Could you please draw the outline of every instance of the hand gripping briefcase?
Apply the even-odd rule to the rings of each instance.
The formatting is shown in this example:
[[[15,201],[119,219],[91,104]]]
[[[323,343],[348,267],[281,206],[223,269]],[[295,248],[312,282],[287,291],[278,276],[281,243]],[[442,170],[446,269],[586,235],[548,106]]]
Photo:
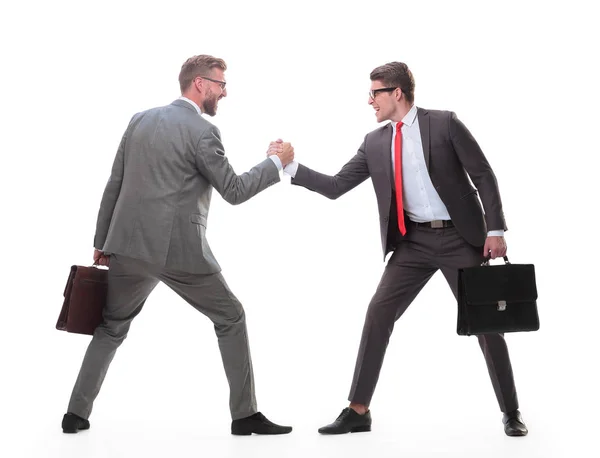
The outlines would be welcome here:
[[[95,267],[79,266],[73,265],[71,269],[64,292],[64,302],[56,325],[56,329],[74,333],[93,335],[96,328],[103,320],[103,310],[106,303],[108,284],[108,270]]]
[[[537,291],[534,264],[511,264],[504,255],[505,265],[489,266],[489,257],[479,266],[459,269],[457,334],[462,335],[476,335],[490,333],[503,333],[512,332],[535,331],[539,330],[539,320],[537,306]]]

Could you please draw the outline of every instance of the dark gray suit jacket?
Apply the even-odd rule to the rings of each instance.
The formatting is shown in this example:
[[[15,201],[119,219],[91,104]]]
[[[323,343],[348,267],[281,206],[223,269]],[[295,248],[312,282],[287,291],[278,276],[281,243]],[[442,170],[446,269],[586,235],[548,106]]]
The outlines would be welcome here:
[[[483,248],[488,230],[507,229],[502,208],[502,204],[496,178],[491,167],[473,136],[453,112],[418,108],[417,112],[425,160],[432,183],[446,207],[457,230],[470,244]],[[378,203],[381,237],[384,258],[393,249],[388,240],[388,229],[391,213],[393,176],[391,158],[392,126],[388,124],[367,134],[356,155],[334,176],[324,175],[300,164],[291,184],[302,186],[332,199],[336,199],[371,177]],[[476,188],[471,185],[469,176]]]
[[[122,139],[115,158],[111,175],[103,195],[97,221],[94,247],[109,253],[116,253],[178,271],[205,274],[220,272],[220,268],[206,240],[206,230],[213,186],[230,204],[240,204],[272,185],[280,181],[279,171],[271,159],[267,158],[249,171],[240,175],[236,174],[226,158],[218,128],[197,113],[194,107],[184,100],[177,100],[169,105],[148,110],[134,115]]]

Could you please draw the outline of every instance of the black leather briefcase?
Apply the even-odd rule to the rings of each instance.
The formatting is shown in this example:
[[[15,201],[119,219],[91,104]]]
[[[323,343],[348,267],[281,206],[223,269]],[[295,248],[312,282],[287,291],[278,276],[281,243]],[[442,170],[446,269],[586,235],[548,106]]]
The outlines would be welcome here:
[[[489,257],[479,266],[459,269],[457,334],[462,335],[475,335],[491,333],[500,333],[534,331],[539,330],[539,319],[537,305],[537,290],[534,265],[530,264],[511,264],[505,255],[505,264],[493,266],[489,265]]]

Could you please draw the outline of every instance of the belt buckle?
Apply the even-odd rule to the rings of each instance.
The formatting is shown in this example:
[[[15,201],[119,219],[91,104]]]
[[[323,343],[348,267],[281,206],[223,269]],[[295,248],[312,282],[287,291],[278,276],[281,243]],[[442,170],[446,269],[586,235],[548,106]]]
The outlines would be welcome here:
[[[439,228],[443,228],[444,226],[444,221],[440,220],[435,220],[430,222],[431,226],[431,227],[436,229]]]

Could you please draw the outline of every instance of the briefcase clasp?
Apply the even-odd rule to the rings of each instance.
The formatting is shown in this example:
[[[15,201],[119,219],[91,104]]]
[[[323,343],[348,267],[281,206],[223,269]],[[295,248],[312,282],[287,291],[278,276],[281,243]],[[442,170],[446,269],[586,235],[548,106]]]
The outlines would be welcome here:
[[[506,301],[500,300],[502,301],[498,301],[497,311],[505,311],[506,309]]]

